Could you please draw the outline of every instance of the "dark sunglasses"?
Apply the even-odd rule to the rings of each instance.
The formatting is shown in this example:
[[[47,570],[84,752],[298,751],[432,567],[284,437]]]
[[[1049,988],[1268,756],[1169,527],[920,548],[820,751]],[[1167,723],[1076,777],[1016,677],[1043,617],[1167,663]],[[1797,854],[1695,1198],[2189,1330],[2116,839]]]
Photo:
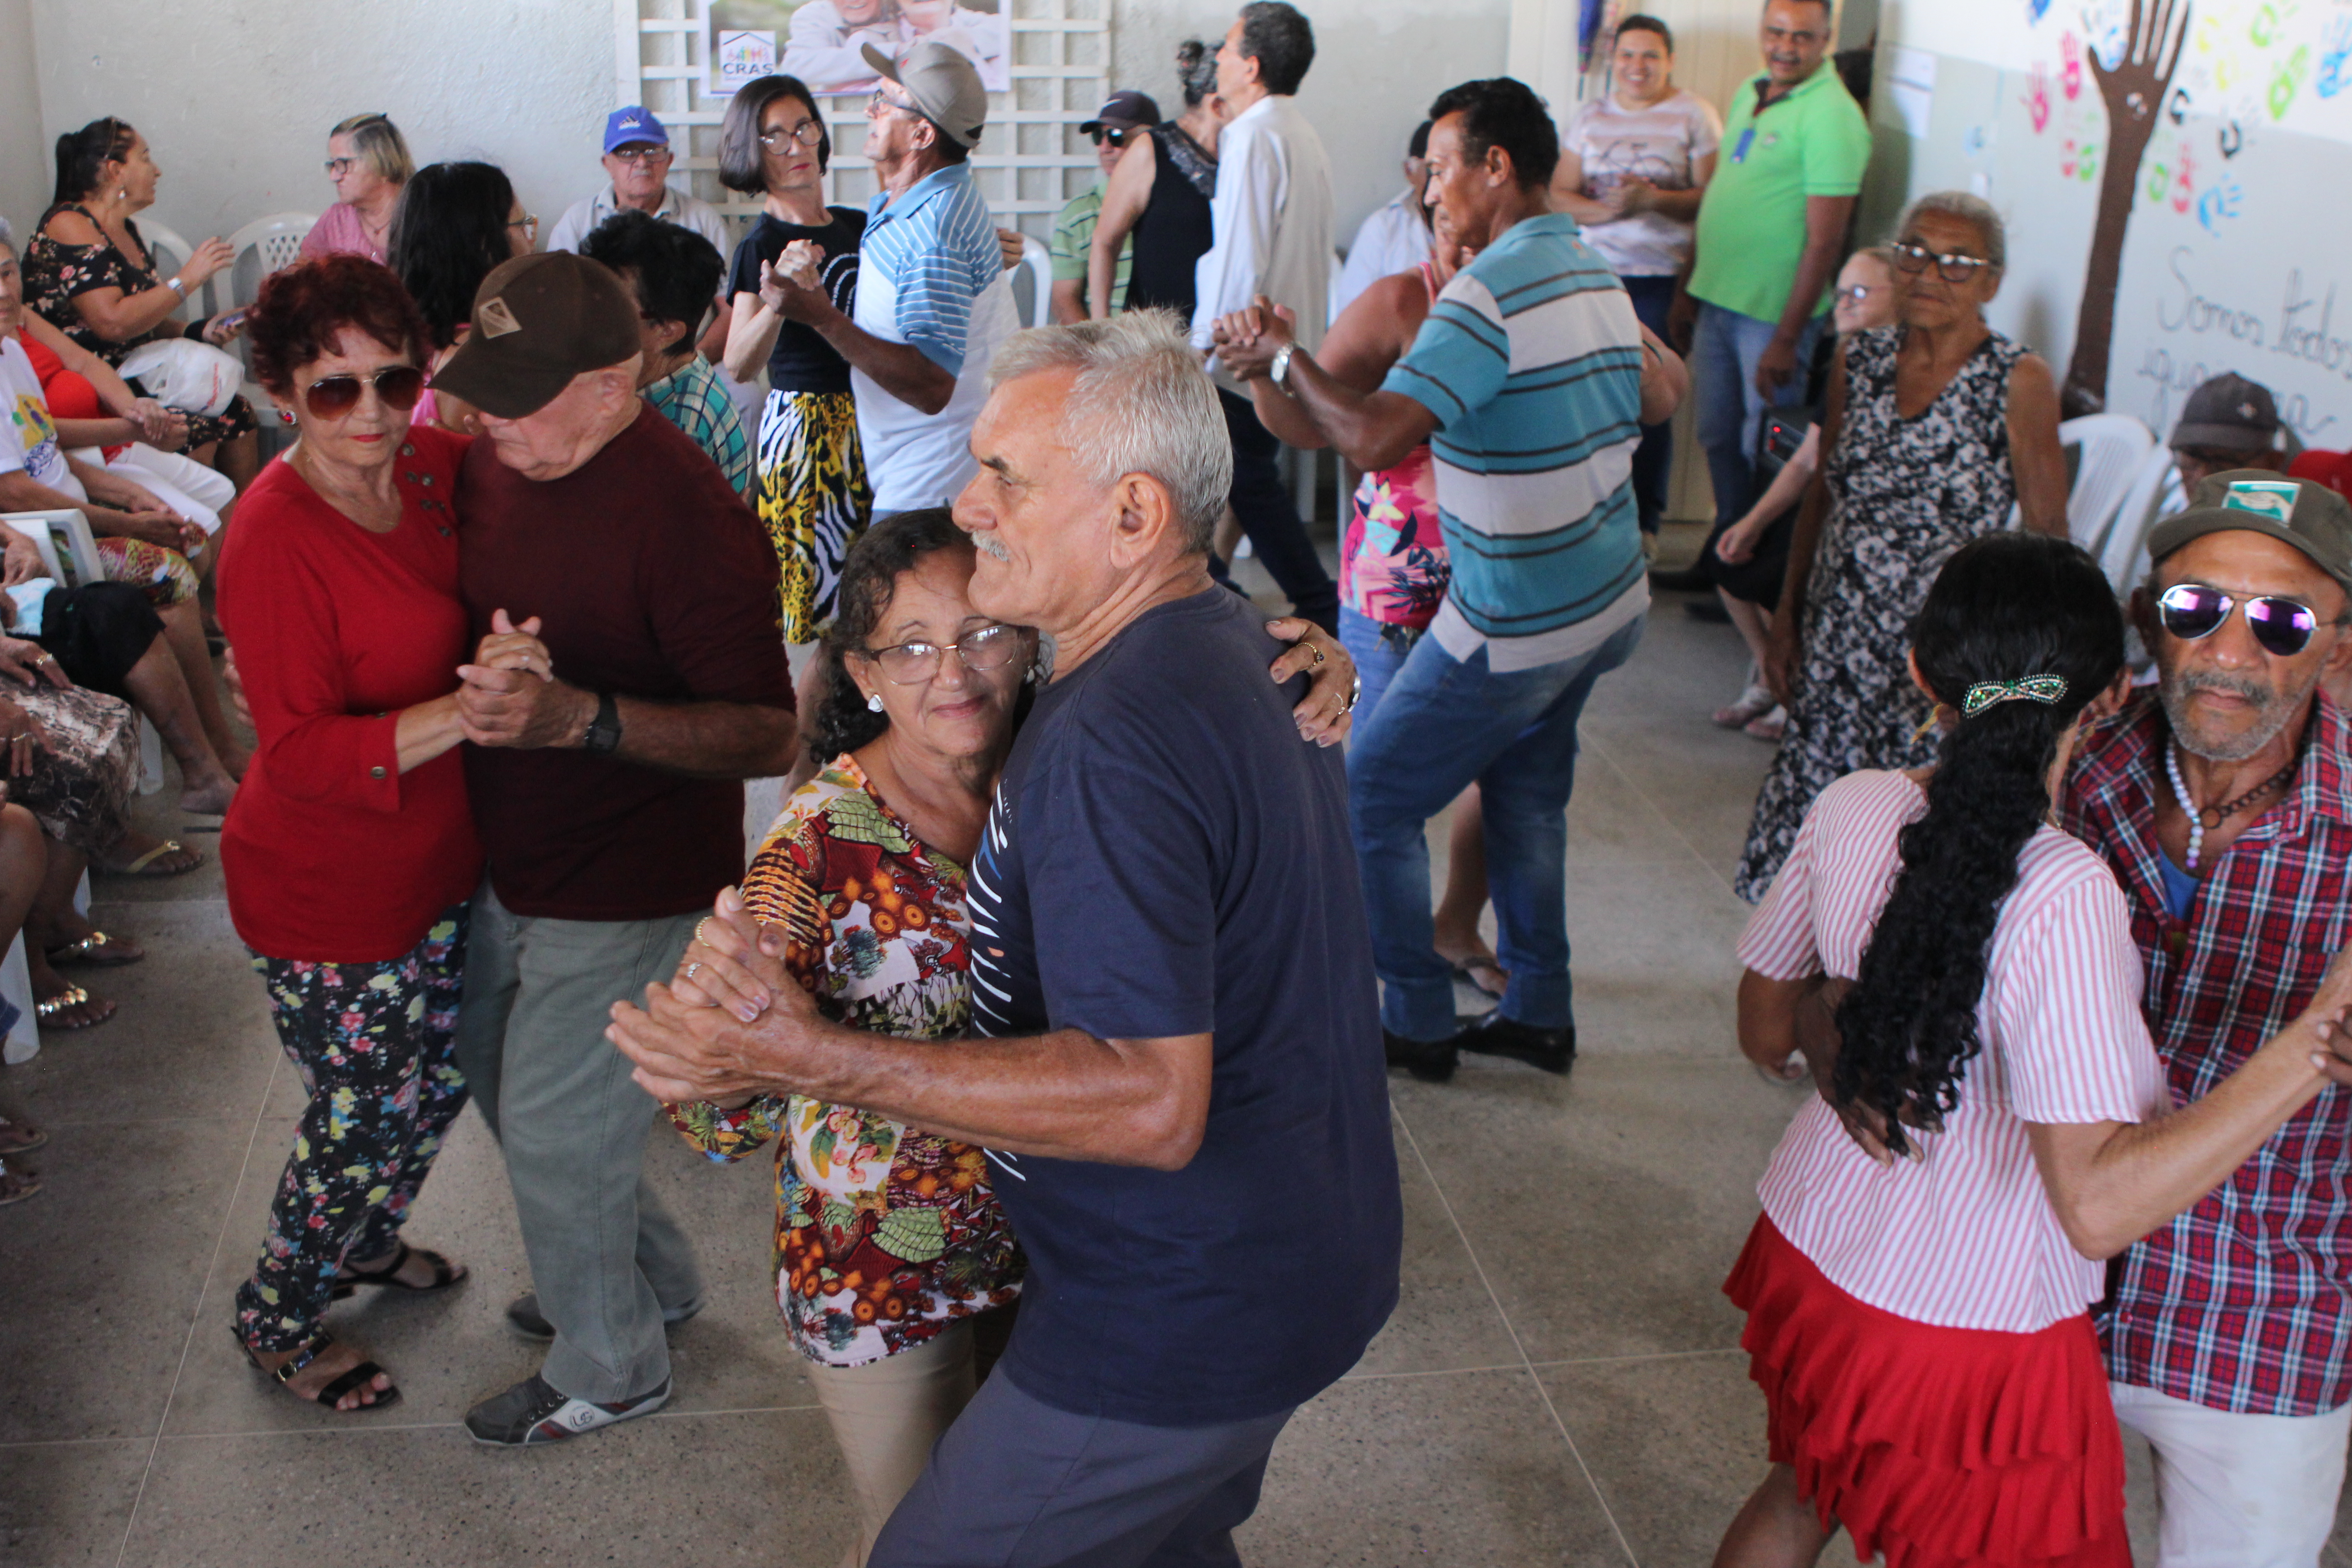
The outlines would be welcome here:
[[[2262,595],[2242,600],[2248,627],[2257,643],[2270,654],[2283,658],[2294,657],[2305,650],[2320,623],[2314,610],[2300,602],[2276,595]],[[2220,589],[2195,584],[2179,584],[2165,590],[2157,600],[2161,624],[2168,634],[2185,640],[2198,640],[2215,633],[2227,620],[2238,601]]]
[[[1981,268],[1990,267],[1990,263],[1981,258],[1960,254],[1937,254],[1913,242],[1902,242],[1892,247],[1895,264],[1900,271],[1914,275],[1923,274],[1933,263],[1945,281],[1955,285],[1965,284]]]
[[[1097,145],[1107,143],[1114,149],[1122,149],[1139,133],[1129,129],[1106,127],[1090,133],[1092,139]]]
[[[373,384],[380,400],[390,409],[404,412],[413,408],[425,390],[425,372],[415,366],[393,366],[365,377],[347,374],[325,377],[312,383],[304,390],[304,399],[312,414],[322,418],[337,418],[348,414],[359,404],[363,388]]]

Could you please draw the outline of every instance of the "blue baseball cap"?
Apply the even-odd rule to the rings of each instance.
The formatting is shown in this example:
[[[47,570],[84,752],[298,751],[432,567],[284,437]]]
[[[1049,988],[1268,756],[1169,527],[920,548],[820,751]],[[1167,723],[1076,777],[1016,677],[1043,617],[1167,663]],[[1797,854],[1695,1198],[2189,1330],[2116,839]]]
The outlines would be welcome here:
[[[632,105],[616,110],[608,116],[604,142],[604,151],[609,154],[621,146],[633,143],[648,143],[667,146],[669,140],[666,128],[650,110],[640,105]]]

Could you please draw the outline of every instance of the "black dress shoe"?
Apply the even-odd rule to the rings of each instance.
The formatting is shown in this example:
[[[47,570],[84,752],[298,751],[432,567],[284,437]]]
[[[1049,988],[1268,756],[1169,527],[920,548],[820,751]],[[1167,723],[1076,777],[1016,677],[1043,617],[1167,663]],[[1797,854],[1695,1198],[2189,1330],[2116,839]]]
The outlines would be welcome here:
[[[1383,1036],[1387,1064],[1391,1068],[1403,1067],[1416,1079],[1428,1082],[1446,1082],[1454,1075],[1459,1056],[1453,1039],[1428,1042],[1417,1041],[1384,1029]]]
[[[1695,564],[1685,568],[1652,568],[1648,575],[1653,590],[1671,592],[1702,592],[1711,590],[1715,585],[1714,581],[1703,566]]]
[[[1728,624],[1730,616],[1717,596],[1702,597],[1685,601],[1684,609],[1688,617],[1697,621],[1718,624]]]
[[[1450,1049],[1473,1051],[1512,1058],[1555,1075],[1568,1076],[1574,1063],[1576,1051],[1574,1026],[1551,1028],[1537,1027],[1505,1017],[1498,1007],[1474,1018],[1464,1018],[1462,1029],[1447,1044]]]

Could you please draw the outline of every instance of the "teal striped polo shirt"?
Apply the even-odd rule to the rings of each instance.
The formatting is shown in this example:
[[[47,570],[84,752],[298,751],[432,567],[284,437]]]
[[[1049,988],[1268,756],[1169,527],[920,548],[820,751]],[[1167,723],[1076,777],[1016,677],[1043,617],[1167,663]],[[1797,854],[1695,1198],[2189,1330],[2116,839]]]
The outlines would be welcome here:
[[[1431,632],[1454,658],[1466,661],[1484,645],[1493,671],[1522,670],[1583,655],[1646,611],[1649,593],[1631,480],[1633,453],[1639,438],[1643,342],[1629,296],[1566,215],[1548,214],[1518,222],[1446,286],[1406,355],[1391,369],[1382,387],[1422,403],[1439,421],[1432,439],[1441,523],[1452,563],[1452,584]]]

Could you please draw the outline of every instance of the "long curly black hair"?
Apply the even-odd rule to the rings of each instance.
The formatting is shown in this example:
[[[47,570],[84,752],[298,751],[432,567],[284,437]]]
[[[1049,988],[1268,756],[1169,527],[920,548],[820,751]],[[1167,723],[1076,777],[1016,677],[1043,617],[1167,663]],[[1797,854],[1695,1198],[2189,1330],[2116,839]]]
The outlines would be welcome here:
[[[845,666],[847,655],[866,648],[890,605],[899,576],[939,550],[972,548],[970,535],[955,524],[948,508],[929,508],[895,514],[873,524],[845,554],[838,584],[835,615],[817,654],[822,662],[823,688],[810,722],[809,742],[812,757],[821,768],[841,753],[866,746],[889,728],[887,713],[871,711]],[[1032,692],[1024,684],[1015,707],[1016,721],[1024,711]]]
[[[2123,616],[2102,572],[2087,553],[2063,540],[2013,531],[1978,538],[1956,552],[1938,575],[1913,626],[1913,653],[1923,679],[1942,703],[1958,712],[1979,683],[2056,675],[2065,685],[2057,701],[2000,701],[1950,726],[1927,788],[1927,810],[1899,837],[1901,868],[1837,1020],[1843,1038],[1833,1078],[1840,1100],[1870,1106],[1886,1116],[1888,1147],[1907,1152],[1904,1127],[1937,1131],[1958,1102],[1958,1081],[1981,1046],[1976,1019],[1999,910],[2017,881],[2019,855],[2052,809],[2046,781],[2060,741],[2088,702],[2113,681],[2125,659]]]

